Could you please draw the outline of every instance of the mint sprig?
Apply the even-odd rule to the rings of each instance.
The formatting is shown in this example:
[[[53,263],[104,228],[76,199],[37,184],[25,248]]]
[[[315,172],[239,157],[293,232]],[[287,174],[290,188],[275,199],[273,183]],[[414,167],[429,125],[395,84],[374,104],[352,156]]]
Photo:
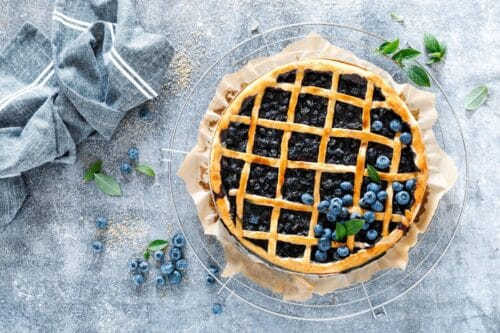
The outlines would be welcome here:
[[[392,41],[387,41],[380,44],[379,47],[375,50],[379,53],[384,55],[388,55],[394,52],[398,49],[399,45],[399,39],[396,39]]]
[[[364,220],[360,219],[352,219],[342,223],[336,223],[335,237],[336,241],[340,241],[344,240],[347,236],[357,234],[362,228],[365,222]]]
[[[122,194],[120,186],[116,180],[110,176],[103,173],[98,173],[94,174],[96,184],[99,189],[106,194],[110,196],[121,196]]]
[[[83,179],[85,182],[89,181],[94,180],[94,174],[100,172],[102,168],[102,161],[100,160],[98,160],[93,163],[90,166],[85,173]]]
[[[399,23],[405,22],[404,21],[404,17],[398,14],[394,13],[390,13],[390,15],[391,19]]]
[[[154,251],[161,250],[168,246],[168,241],[166,240],[161,239],[157,239],[152,241],[147,245],[147,249],[150,251]]]
[[[380,177],[377,170],[371,165],[369,163],[367,166],[367,171],[369,178],[373,181],[378,184],[380,184]]]
[[[444,59],[446,52],[446,46],[444,43],[440,43],[434,36],[428,33],[424,33],[424,46],[427,53],[428,59],[426,63],[431,64],[442,61]]]
[[[488,95],[488,87],[483,85],[475,88],[469,92],[465,98],[464,103],[464,108],[469,111],[471,111],[475,110],[481,106],[483,104],[484,104],[487,99]]]
[[[144,174],[151,177],[155,177],[155,172],[153,168],[151,166],[147,165],[137,165],[135,168],[136,171]]]
[[[417,58],[421,53],[421,52],[415,49],[411,48],[405,48],[396,52],[392,57],[393,60],[402,67],[404,67],[404,62]]]

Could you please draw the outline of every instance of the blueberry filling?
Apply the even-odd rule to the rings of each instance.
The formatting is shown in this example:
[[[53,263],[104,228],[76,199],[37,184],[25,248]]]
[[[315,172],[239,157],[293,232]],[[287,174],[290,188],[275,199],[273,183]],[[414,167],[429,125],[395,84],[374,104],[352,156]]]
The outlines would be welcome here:
[[[269,226],[272,211],[272,207],[262,206],[258,205],[245,201],[244,205],[243,220],[243,229],[253,231],[259,231],[268,232],[270,225]]]
[[[247,97],[242,103],[241,108],[239,114],[243,116],[251,116],[252,108],[253,110],[255,100],[255,96],[249,96],[251,97]]]
[[[289,140],[288,147],[288,160],[302,161],[317,162],[320,143],[321,137],[315,135],[309,134],[299,133],[293,132]]]
[[[294,122],[297,123],[319,127],[324,127],[327,111],[328,99],[324,97],[308,94],[303,93],[299,95],[294,118]]]
[[[326,163],[336,164],[351,165],[356,165],[357,158],[360,144],[360,140],[356,139],[344,138],[337,138],[331,137],[328,143],[326,155]]]
[[[306,70],[304,74],[304,77],[302,81],[302,85],[305,86],[314,86],[326,89],[330,89],[331,88],[332,78],[332,72],[326,72],[318,71]]]
[[[382,122],[382,129],[378,131],[374,131],[372,127],[372,132],[392,139],[395,135],[395,132],[391,130],[389,125],[392,120],[397,120],[401,121],[401,118],[396,113],[389,109],[381,108],[376,108],[371,110],[370,116],[372,125],[376,121]]]
[[[383,222],[379,220],[377,220],[369,224],[369,226],[366,230],[362,229],[357,233],[355,237],[355,241],[357,241],[371,244],[371,245],[375,244],[378,240],[380,240],[382,232]],[[375,239],[373,239],[369,238],[367,234],[369,234],[369,236],[373,237],[374,231],[370,232],[370,230],[375,230],[377,235]]]
[[[268,240],[264,240],[256,239],[247,238],[245,237],[244,239],[251,242],[261,248],[267,251],[268,244]]]
[[[226,129],[221,132],[221,142],[224,147],[228,149],[235,150],[241,152],[245,152],[247,147],[249,126],[245,124],[241,123],[234,122],[229,125],[227,129]]]
[[[389,233],[390,233],[394,230],[398,228],[401,223],[399,222],[395,222],[391,221],[389,224]]]
[[[221,161],[221,169],[224,193],[228,193],[230,189],[235,189],[239,188],[239,185],[241,173],[244,163],[244,161],[227,157],[223,157]]]
[[[382,92],[382,91],[379,87],[375,87],[374,89],[373,96],[373,101],[385,101],[385,97]]]
[[[340,260],[341,259],[336,252],[336,248],[330,248],[330,249],[326,251],[326,260],[322,261],[316,260],[318,259],[316,256],[316,251],[318,250],[317,246],[313,246],[312,248],[311,255],[311,261],[315,262],[324,263],[328,263]]]
[[[370,142],[367,148],[365,166],[369,164],[373,166],[376,166],[377,162],[377,160],[380,156],[384,156],[388,158],[390,162],[392,159],[393,152],[392,148],[384,145],[372,142]],[[382,171],[388,171],[387,167],[386,169]]]
[[[406,209],[410,209],[413,205],[415,201],[414,198],[414,189],[410,190],[409,190],[405,188],[400,191],[395,191],[393,198],[393,205],[392,209],[394,214],[398,214],[403,215]],[[400,192],[405,192],[406,195],[408,200],[402,204],[400,198],[398,198],[398,194],[402,193]]]
[[[418,169],[415,164],[414,160],[415,158],[415,154],[411,148],[412,147],[406,147],[402,148],[401,153],[400,161],[398,171],[399,173],[414,172],[418,171]]]
[[[350,182],[352,185],[354,181],[354,173],[325,173],[327,172],[321,174],[320,190],[320,194],[321,200],[329,200],[334,197],[338,197],[342,198],[343,195],[348,194],[353,194],[352,189],[347,191],[341,189],[340,184],[345,181]]]
[[[257,164],[252,164],[251,166],[250,173],[247,186],[247,191],[252,194],[263,196],[271,198],[274,198],[276,194],[277,181],[278,173],[278,169],[269,166]]]
[[[280,83],[294,83],[296,78],[296,70],[293,70],[288,72],[280,74],[277,78],[277,82]]]
[[[286,121],[287,119],[288,109],[291,93],[287,91],[281,89],[275,88],[266,88],[264,94],[259,112],[259,117],[261,118],[274,120],[279,121]]]
[[[236,215],[236,197],[234,196],[230,196],[228,197],[229,201],[229,211],[231,219],[231,221],[235,221]]]
[[[269,157],[276,158],[280,157],[281,147],[281,142],[283,134],[283,131],[274,129],[257,126],[256,131],[254,144],[253,149],[253,154]]]
[[[283,199],[296,202],[301,202],[301,194],[306,193],[313,195],[314,185],[314,177],[315,173],[314,170],[294,169],[288,168],[285,173],[285,177],[282,189]]]
[[[339,81],[338,92],[356,97],[363,99],[365,98],[367,87],[367,83],[366,79],[356,74],[344,74],[340,76]]]
[[[303,256],[305,249],[305,245],[300,245],[294,244],[278,241],[277,244],[276,250],[276,254],[281,257],[287,257],[298,258]]]
[[[353,105],[337,101],[335,105],[335,109],[333,125],[334,128],[342,128],[356,130],[362,130],[362,109]]]
[[[311,213],[282,209],[278,220],[278,225],[277,229],[278,233],[288,234],[292,234],[304,236],[308,236],[309,224],[310,226]]]
[[[365,197],[366,192],[371,192],[375,194],[375,198],[373,203],[369,201],[365,203],[365,200],[361,200],[360,205],[362,208],[377,212],[381,212],[385,211],[385,204],[386,196],[384,197],[379,194],[379,192],[383,192],[387,193],[387,182],[382,180],[379,184],[376,184],[368,177],[363,177],[363,180],[360,193],[360,199]],[[378,188],[374,190],[371,186],[376,185]],[[383,205],[375,204],[378,201]],[[379,208],[382,207],[382,209]]]

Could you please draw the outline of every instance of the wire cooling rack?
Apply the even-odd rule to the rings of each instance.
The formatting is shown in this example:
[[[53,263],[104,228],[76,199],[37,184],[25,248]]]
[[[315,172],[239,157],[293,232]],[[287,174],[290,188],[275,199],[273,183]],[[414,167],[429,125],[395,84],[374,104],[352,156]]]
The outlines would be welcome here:
[[[352,285],[324,296],[316,296],[303,303],[283,300],[281,296],[272,293],[240,275],[226,278],[215,277],[219,287],[217,294],[226,302],[241,302],[265,312],[284,317],[302,320],[321,321],[343,319],[370,312],[376,320],[378,316],[387,314],[385,306],[404,295],[420,283],[433,269],[444,255],[454,238],[461,221],[466,198],[467,178],[467,153],[461,128],[453,108],[443,88],[429,70],[432,83],[431,91],[435,93],[439,119],[434,128],[437,140],[445,151],[452,157],[459,171],[458,183],[443,198],[427,231],[419,237],[417,244],[410,250],[408,267],[403,271],[395,269],[378,272],[369,281]],[[168,146],[161,149],[162,159],[167,164],[168,186],[174,215],[191,248],[203,267],[208,270],[208,263],[224,268],[223,249],[213,237],[205,236],[196,214],[196,209],[181,180],[176,173],[187,152],[196,145],[197,136],[195,130],[203,116],[219,82],[225,73],[235,72],[246,64],[248,60],[277,53],[287,45],[314,32],[337,46],[344,48],[390,72],[398,82],[408,81],[400,69],[387,59],[374,55],[373,49],[386,39],[373,33],[354,27],[330,23],[307,22],[278,27],[261,32],[257,29],[251,37],[240,42],[207,67],[204,73],[185,96]],[[193,130],[184,131],[179,128]]]

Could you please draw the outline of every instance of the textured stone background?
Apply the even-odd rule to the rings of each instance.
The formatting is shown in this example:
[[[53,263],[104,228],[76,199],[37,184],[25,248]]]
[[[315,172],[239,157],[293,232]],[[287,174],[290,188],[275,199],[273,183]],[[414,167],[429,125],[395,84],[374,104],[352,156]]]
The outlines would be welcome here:
[[[498,221],[499,109],[498,97],[500,72],[499,50],[500,6],[497,1],[445,1],[429,0],[398,2],[388,0],[372,1],[310,1],[207,1],[199,0],[185,1],[135,0],[133,4],[143,25],[148,29],[167,34],[176,47],[185,49],[192,60],[191,66],[179,67],[188,60],[179,57],[171,69],[161,97],[149,105],[155,117],[149,121],[140,120],[136,112],[132,111],[110,143],[95,135],[79,148],[79,159],[75,165],[47,165],[25,174],[30,194],[15,222],[0,230],[0,331],[183,331],[275,331],[309,331],[313,330],[431,332],[500,331],[500,264],[499,255],[500,225]],[[447,43],[449,52],[445,64],[433,68],[457,110],[465,134],[470,164],[468,196],[463,221],[457,236],[443,260],[416,288],[386,307],[387,315],[374,320],[370,313],[349,320],[317,323],[288,320],[264,313],[236,301],[229,302],[222,316],[210,315],[209,305],[217,299],[215,290],[206,287],[203,281],[205,273],[189,250],[187,255],[191,265],[186,281],[179,287],[157,291],[150,283],[139,291],[132,287],[125,267],[126,259],[139,252],[147,240],[171,234],[177,228],[170,218],[166,192],[166,178],[158,147],[167,145],[173,121],[188,88],[224,50],[251,35],[249,28],[257,18],[263,30],[286,24],[307,21],[325,21],[357,26],[389,37],[398,36],[414,45],[420,45],[423,31],[432,32]],[[46,33],[50,34],[52,0],[0,0],[0,45],[4,45],[25,20],[29,20]],[[105,158],[105,170],[117,177],[123,185],[124,197],[106,198],[93,186],[81,184],[84,167],[96,158]],[[140,148],[142,161],[149,161],[161,172],[154,182],[134,175],[123,179],[117,168],[131,144]],[[486,105],[476,112],[467,112],[462,109],[463,96],[478,84],[488,84],[492,94]],[[100,214],[108,215],[112,223],[110,230],[101,235],[96,234],[93,219]],[[90,253],[89,245],[94,238],[105,238],[107,249],[102,255]],[[407,17],[404,26],[390,21],[388,12],[395,12]],[[183,131],[190,131],[198,125],[196,121]]]

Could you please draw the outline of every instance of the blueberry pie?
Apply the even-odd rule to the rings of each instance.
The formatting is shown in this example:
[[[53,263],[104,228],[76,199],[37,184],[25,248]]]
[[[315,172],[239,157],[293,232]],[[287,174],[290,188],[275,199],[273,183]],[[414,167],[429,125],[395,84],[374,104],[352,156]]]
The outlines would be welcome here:
[[[343,62],[321,59],[313,59],[290,63],[274,69],[248,85],[235,97],[222,115],[213,139],[210,157],[210,183],[215,205],[224,225],[243,247],[265,261],[285,270],[317,275],[343,272],[362,265],[381,256],[404,236],[420,209],[426,188],[428,170],[424,144],[416,121],[396,92],[378,75],[361,67]]]

